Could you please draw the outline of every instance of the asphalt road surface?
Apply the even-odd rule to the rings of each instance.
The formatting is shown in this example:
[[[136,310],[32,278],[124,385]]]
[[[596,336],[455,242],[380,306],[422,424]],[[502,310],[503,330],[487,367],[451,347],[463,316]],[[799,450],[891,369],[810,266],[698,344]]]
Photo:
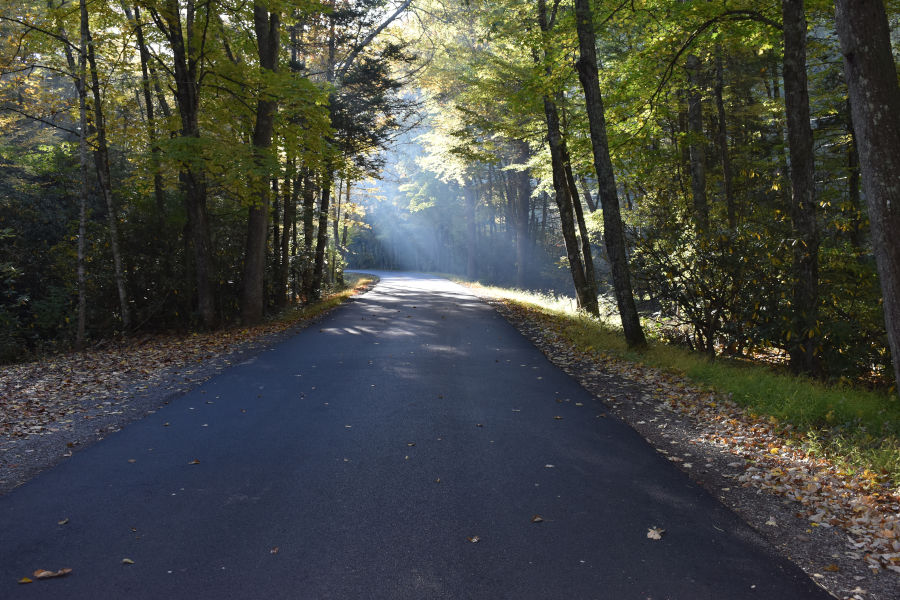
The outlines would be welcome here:
[[[737,518],[658,454],[639,435],[616,419],[599,417],[605,407],[555,366],[487,305],[447,280],[412,274],[380,273],[381,282],[369,292],[276,347],[226,371],[152,415],[121,430],[0,499],[0,598],[107,599],[433,599],[797,599],[829,597]],[[16,584],[38,568],[53,570],[72,567],[69,577]],[[665,529],[660,540],[647,539],[650,527]]]

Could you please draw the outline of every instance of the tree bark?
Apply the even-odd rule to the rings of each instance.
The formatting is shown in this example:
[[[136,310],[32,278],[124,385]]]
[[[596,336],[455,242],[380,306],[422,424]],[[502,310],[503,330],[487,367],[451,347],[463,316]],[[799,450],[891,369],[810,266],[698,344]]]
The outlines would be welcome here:
[[[469,280],[475,280],[477,277],[477,253],[476,210],[478,199],[478,195],[475,183],[473,179],[464,189],[465,199],[465,220],[467,235],[467,260],[466,275]]]
[[[716,50],[716,72],[715,95],[718,123],[718,143],[723,175],[723,193],[725,198],[727,219],[729,230],[734,231],[737,225],[736,209],[733,188],[733,176],[730,155],[728,147],[728,134],[726,116],[723,97],[724,85],[723,50],[719,45]]]
[[[514,178],[517,189],[516,202],[513,210],[515,221],[514,226],[516,238],[516,285],[520,288],[524,288],[526,283],[528,262],[529,214],[531,194],[531,177],[528,169],[524,167],[530,157],[530,150],[528,144],[523,141],[517,141],[515,145],[518,151],[518,161],[524,166],[521,170],[516,172]]]
[[[288,158],[284,181],[284,203],[280,246],[275,250],[280,253],[279,269],[277,275],[275,287],[275,298],[277,307],[283,307],[288,303],[289,297],[288,285],[290,273],[290,248],[291,232],[295,230],[297,200],[299,196],[298,192],[297,179],[295,175],[295,163],[293,158]]]
[[[77,87],[79,99],[79,122],[80,126],[79,147],[79,155],[81,175],[81,182],[79,200],[79,222],[77,252],[77,285],[78,291],[77,322],[75,350],[83,350],[86,336],[86,282],[85,263],[86,209],[89,192],[88,186],[89,164],[87,141],[88,124],[87,119],[86,94],[86,73],[87,67],[86,63],[88,26],[86,18],[81,24],[79,63],[79,79],[80,83]]]
[[[321,193],[314,262],[309,297],[314,301],[321,297],[321,289],[324,272],[324,261],[328,238],[328,224],[330,196],[332,189],[332,177],[333,169],[329,163],[324,170],[325,179],[322,188]]]
[[[792,192],[791,213],[796,240],[793,247],[793,282],[792,301],[793,321],[789,350],[791,365],[795,371],[814,375],[819,373],[818,357],[820,341],[818,323],[818,257],[819,239],[816,218],[816,195],[814,175],[813,137],[811,127],[806,68],[806,44],[807,28],[803,0],[782,0],[784,34],[784,63],[783,72]]]
[[[146,112],[148,137],[151,155],[150,156],[153,179],[154,196],[156,204],[156,223],[159,237],[163,232],[163,225],[165,221],[165,195],[160,164],[160,157],[159,132],[157,127],[149,65],[151,58],[145,40],[139,5],[135,4],[133,10],[133,20],[135,27],[136,41],[141,67],[141,86]],[[127,8],[127,4],[123,3],[123,7]]]
[[[577,238],[573,202],[565,171],[566,157],[565,141],[562,136],[558,108],[554,100],[546,92],[543,96],[543,102],[547,132],[547,139],[551,156],[551,166],[556,203],[559,210],[562,231],[578,306],[592,314],[599,315],[599,307],[596,295],[589,284],[585,266]],[[545,0],[538,0],[538,25],[545,37],[550,33]],[[550,65],[544,65],[545,71],[550,76]],[[547,52],[545,47],[543,59],[547,60]],[[537,54],[534,55],[535,61],[539,61]]]
[[[695,222],[698,233],[703,234],[709,230],[709,213],[706,189],[705,154],[705,138],[703,130],[702,104],[700,90],[700,61],[695,55],[689,55],[686,60],[686,66],[689,88],[687,93],[688,105],[687,122],[690,139],[689,148],[692,196]]]
[[[314,260],[314,248],[313,243],[315,232],[315,191],[310,169],[304,166],[303,173],[303,235],[304,241],[303,245],[302,286],[303,294],[307,303],[311,300]]]
[[[900,93],[891,49],[890,30],[882,0],[836,0],[836,23],[844,59],[845,75],[848,83],[854,130],[859,151],[859,162],[868,205],[871,234],[882,291],[884,315],[896,382],[900,382],[900,237],[900,117]]]
[[[97,139],[94,155],[99,186],[106,205],[110,242],[114,268],[114,276],[120,307],[120,317],[125,332],[131,328],[131,312],[126,288],[124,271],[122,261],[118,228],[118,216],[112,194],[108,147],[100,86],[93,41],[89,27],[88,14],[85,0],[80,0],[80,5],[82,36],[86,41],[87,59],[90,73],[93,100],[94,128]]]
[[[172,54],[175,88],[175,98],[181,124],[179,135],[187,141],[201,138],[199,124],[200,60],[193,42],[195,9],[194,0],[189,0],[185,3],[186,27],[183,27],[181,18],[182,8],[179,0],[165,0],[163,11],[149,9],[154,21],[169,43]],[[203,164],[187,158],[180,166],[179,180],[184,192],[190,241],[193,248],[198,309],[203,325],[208,328],[215,327],[216,315],[211,279],[212,265],[207,208],[207,184]]]
[[[265,160],[271,146],[274,127],[274,117],[278,104],[261,88],[257,102],[255,125],[252,140],[256,165],[259,170],[257,179],[259,197],[249,208],[246,250],[244,262],[241,304],[241,317],[244,324],[255,324],[262,320],[265,307],[264,281],[265,277],[266,247],[269,217],[269,176],[266,172]],[[279,13],[269,13],[261,3],[254,3],[254,25],[261,72],[277,72],[280,18]]]
[[[629,347],[638,348],[646,346],[646,340],[642,329],[634,300],[626,249],[626,245],[615,177],[609,152],[604,109],[599,84],[599,76],[595,49],[596,43],[589,0],[575,0],[576,26],[578,31],[580,55],[576,65],[585,96],[591,139],[594,165],[598,180],[600,205],[604,223],[604,240],[611,267],[614,291],[626,341]]]

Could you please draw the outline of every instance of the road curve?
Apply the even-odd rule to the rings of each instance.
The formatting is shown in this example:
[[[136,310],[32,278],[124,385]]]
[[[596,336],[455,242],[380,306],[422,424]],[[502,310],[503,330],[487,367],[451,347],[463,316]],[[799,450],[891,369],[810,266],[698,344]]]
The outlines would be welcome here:
[[[735,516],[670,464],[629,427],[604,413],[604,406],[553,365],[509,324],[464,288],[439,278],[404,273],[381,273],[378,286],[297,335],[214,378],[155,413],[82,452],[0,499],[0,598],[129,599],[661,599],[830,598]],[[73,568],[68,577],[16,584],[37,569]],[[665,529],[659,541],[646,537],[650,527]]]

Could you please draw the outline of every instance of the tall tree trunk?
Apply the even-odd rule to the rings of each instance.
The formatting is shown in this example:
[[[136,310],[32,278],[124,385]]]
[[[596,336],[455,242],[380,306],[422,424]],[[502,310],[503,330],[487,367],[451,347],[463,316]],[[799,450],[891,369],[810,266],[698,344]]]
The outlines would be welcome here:
[[[303,283],[302,288],[305,301],[309,302],[312,296],[313,275],[314,263],[314,248],[313,243],[315,232],[315,190],[311,173],[309,167],[303,167],[303,231],[304,243],[302,278]]]
[[[149,65],[151,58],[145,40],[139,4],[135,4],[133,8],[133,18],[130,10],[126,14],[134,22],[136,37],[136,41],[141,67],[141,86],[146,112],[148,137],[151,154],[150,158],[153,177],[153,186],[156,205],[156,215],[157,235],[162,236],[165,217],[165,197],[160,160],[159,132],[157,127]],[[129,6],[123,2],[123,6],[126,10]]]
[[[118,216],[112,195],[108,147],[100,86],[93,41],[89,26],[86,0],[80,0],[80,6],[82,37],[86,38],[87,56],[92,86],[94,121],[94,127],[97,138],[94,154],[99,185],[107,210],[110,244],[114,267],[114,275],[120,308],[120,316],[124,330],[128,331],[131,326],[131,311],[126,288],[125,277],[122,261],[118,228]]]
[[[529,214],[531,194],[531,177],[528,169],[524,167],[527,163],[530,157],[530,150],[527,142],[517,141],[515,145],[518,151],[518,160],[523,166],[522,170],[515,172],[515,184],[517,188],[516,201],[513,212],[515,219],[514,223],[516,239],[516,285],[520,288],[525,288],[528,263]]]
[[[784,66],[783,71],[792,191],[791,212],[796,241],[793,247],[793,289],[792,300],[793,322],[789,351],[792,369],[810,374],[819,374],[818,359],[820,340],[818,323],[818,255],[819,241],[816,218],[816,195],[814,173],[813,135],[811,130],[806,68],[806,43],[807,27],[803,0],[782,0],[784,32]]]
[[[332,189],[332,177],[333,169],[330,165],[326,165],[321,193],[314,262],[309,296],[314,301],[320,299],[324,272],[325,253],[327,248],[328,238],[328,225],[330,197]]]
[[[598,290],[590,240],[585,221],[581,201],[572,171],[569,156],[565,145],[563,149],[564,167],[564,172],[578,228],[587,287],[591,298],[597,299]]]
[[[298,179],[295,173],[295,162],[293,156],[287,160],[284,184],[284,204],[280,247],[276,248],[280,255],[279,269],[276,280],[275,289],[276,306],[283,307],[288,303],[289,294],[288,285],[290,270],[290,245],[291,232],[296,230],[295,226],[297,201],[299,196],[297,183]]]
[[[848,85],[863,183],[866,193],[872,240],[882,291],[884,315],[898,392],[900,392],[900,239],[897,234],[900,230],[900,92],[891,48],[890,31],[883,3],[878,0],[836,0],[836,19]]]
[[[195,9],[194,0],[188,0],[184,6],[184,13],[187,19],[186,27],[181,23],[182,7],[179,0],[166,0],[160,10],[149,8],[152,18],[168,41],[171,49],[175,88],[175,97],[181,124],[180,137],[189,142],[200,139],[199,117],[200,69],[201,63],[196,46],[193,42]],[[188,220],[188,231],[193,252],[198,308],[203,325],[209,329],[216,325],[216,313],[211,279],[212,265],[207,207],[207,183],[203,164],[194,157],[188,157],[180,165],[179,180],[184,192],[184,199]],[[158,90],[163,112],[167,112],[163,94]]]
[[[709,228],[709,215],[706,188],[705,157],[705,139],[703,128],[702,103],[700,89],[700,61],[695,55],[689,55],[686,60],[686,67],[689,87],[687,95],[688,103],[687,125],[690,138],[689,148],[692,196],[695,224],[699,233],[707,232]]]
[[[83,350],[86,334],[86,302],[85,243],[87,214],[89,163],[87,141],[88,127],[86,102],[87,74],[87,40],[88,32],[87,21],[83,20],[81,24],[79,63],[79,79],[80,83],[77,87],[79,99],[79,123],[80,127],[79,146],[79,156],[81,175],[81,182],[79,198],[79,222],[77,252],[77,286],[78,290],[77,323],[75,346],[76,350]]]
[[[850,136],[847,153],[848,185],[848,198],[851,210],[851,224],[849,234],[849,239],[853,247],[858,251],[862,248],[863,224],[860,188],[860,177],[859,152],[852,115],[852,108],[848,100],[847,106],[848,116],[847,130]]]
[[[728,145],[728,134],[726,116],[723,97],[724,83],[723,51],[720,44],[716,49],[716,71],[715,94],[718,122],[718,143],[723,175],[723,191],[725,199],[727,220],[729,229],[733,231],[737,225],[736,209],[733,188],[733,176]]]
[[[589,213],[595,212],[598,206],[592,197],[588,183],[586,178],[583,174],[579,178],[579,182],[581,185],[582,190],[582,194],[586,203],[588,207]],[[604,124],[604,131],[605,129],[605,122]],[[576,65],[577,68],[577,62]]]
[[[271,146],[274,127],[274,116],[278,103],[260,88],[257,104],[255,125],[252,140],[256,165],[259,170],[258,179],[259,198],[249,208],[246,250],[244,262],[241,307],[242,321],[246,324],[255,324],[262,320],[265,307],[264,286],[267,232],[269,217],[269,176],[265,171],[266,156]],[[277,72],[280,18],[279,13],[269,13],[263,5],[257,2],[254,5],[254,28],[256,36],[260,67],[263,74]]]
[[[467,233],[467,258],[466,277],[470,280],[475,280],[477,277],[477,250],[476,211],[478,196],[475,182],[473,180],[466,186],[464,191],[465,197],[465,221]]]
[[[543,101],[547,138],[551,156],[551,164],[556,202],[560,215],[561,226],[578,306],[592,314],[599,315],[599,307],[597,298],[589,283],[577,237],[573,203],[565,168],[565,142],[561,133],[560,120],[557,105],[549,95],[544,94]],[[538,0],[538,24],[545,37],[551,32],[546,9],[546,0]],[[550,75],[548,63],[544,66],[546,74]],[[544,49],[544,61],[549,60]],[[539,61],[537,54],[534,60]]]
[[[591,139],[594,165],[598,180],[600,205],[604,223],[604,240],[611,267],[614,291],[626,341],[629,347],[638,348],[644,347],[646,343],[634,300],[626,249],[626,243],[615,178],[609,151],[604,108],[600,90],[592,16],[589,0],[575,0],[576,26],[578,31],[580,55],[576,65],[585,96]]]

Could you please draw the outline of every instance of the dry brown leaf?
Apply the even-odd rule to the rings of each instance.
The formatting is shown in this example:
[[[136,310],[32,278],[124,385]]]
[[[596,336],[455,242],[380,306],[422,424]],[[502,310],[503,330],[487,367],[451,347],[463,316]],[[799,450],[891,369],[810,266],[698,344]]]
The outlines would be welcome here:
[[[195,459],[188,463],[190,465],[195,465],[200,464],[200,461],[197,459]]]
[[[647,530],[647,538],[655,540],[661,540],[662,536],[665,532],[665,530],[657,527],[653,527]]]
[[[536,514],[531,518],[531,523],[539,523],[544,521],[544,520],[540,515]]]
[[[66,518],[59,521],[58,520],[58,525],[65,525],[69,523],[69,518]]]
[[[467,540],[472,543],[476,543],[480,542],[480,537],[476,535],[474,536],[467,537]]]
[[[44,579],[60,577],[67,575],[73,570],[70,568],[64,568],[56,571],[52,571],[41,569],[35,570],[32,576],[38,579]]]
[[[132,559],[128,558],[123,558],[121,561],[122,564],[129,565],[133,565],[134,563],[134,561]]]
[[[270,549],[270,554],[277,554],[279,551],[279,547],[277,546],[274,547]]]
[[[18,581],[19,584],[26,584],[31,583],[34,581],[27,577],[24,577],[19,580]]]
[[[829,572],[836,572],[840,571],[840,569],[837,565],[833,564],[829,564],[822,569]]]

